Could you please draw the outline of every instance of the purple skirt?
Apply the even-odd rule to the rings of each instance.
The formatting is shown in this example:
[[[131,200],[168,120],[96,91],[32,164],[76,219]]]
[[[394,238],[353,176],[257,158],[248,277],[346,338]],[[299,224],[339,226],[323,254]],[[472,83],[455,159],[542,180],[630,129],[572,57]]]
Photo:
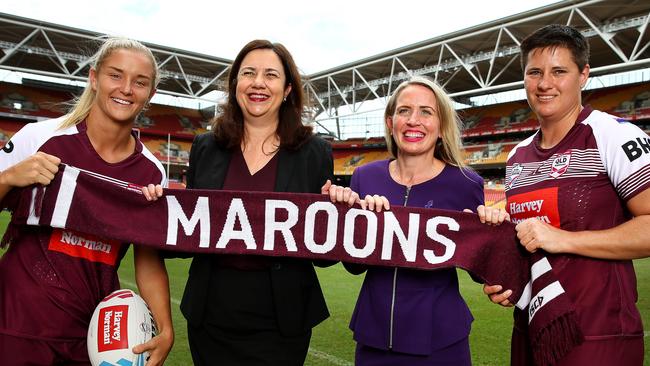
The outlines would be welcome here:
[[[441,349],[435,350],[431,354],[426,356],[409,354],[374,348],[357,343],[355,361],[356,366],[471,366],[471,357],[468,337]]]

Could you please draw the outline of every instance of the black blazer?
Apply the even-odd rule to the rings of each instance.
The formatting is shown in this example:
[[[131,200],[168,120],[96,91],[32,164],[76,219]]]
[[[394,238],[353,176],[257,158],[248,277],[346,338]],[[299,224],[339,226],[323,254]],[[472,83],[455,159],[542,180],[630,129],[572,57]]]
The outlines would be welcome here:
[[[303,334],[327,318],[329,314],[313,265],[310,261],[287,258],[274,258],[270,271],[272,290],[278,325],[280,332],[287,336]],[[275,186],[275,192],[319,193],[326,180],[332,178],[333,166],[331,145],[323,140],[314,136],[295,151],[281,149],[278,153],[278,165]],[[212,133],[206,133],[196,137],[191,148],[187,181],[187,188],[204,189],[221,189],[231,160],[231,152],[218,144]],[[192,262],[181,305],[181,311],[191,325],[198,326],[204,322],[208,290],[213,267],[213,255],[196,255]]]

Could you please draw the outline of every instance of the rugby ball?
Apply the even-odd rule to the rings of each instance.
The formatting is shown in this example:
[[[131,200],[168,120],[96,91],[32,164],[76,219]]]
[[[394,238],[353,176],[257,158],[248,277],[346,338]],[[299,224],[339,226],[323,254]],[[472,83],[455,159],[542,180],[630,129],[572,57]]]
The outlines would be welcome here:
[[[107,296],[99,303],[94,312],[89,326],[87,338],[87,345],[90,361],[93,366],[109,366],[113,365],[126,366],[144,365],[149,356],[147,352],[137,355],[131,351],[134,346],[147,342],[154,336],[156,331],[153,317],[145,301],[136,293],[128,289],[120,289]]]

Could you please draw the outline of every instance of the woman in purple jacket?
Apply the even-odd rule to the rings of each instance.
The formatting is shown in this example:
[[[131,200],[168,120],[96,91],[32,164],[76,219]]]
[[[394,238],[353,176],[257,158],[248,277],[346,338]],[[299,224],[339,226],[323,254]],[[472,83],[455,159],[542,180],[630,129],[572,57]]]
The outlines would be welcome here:
[[[365,199],[371,209],[379,211],[393,205],[458,210],[476,207],[484,202],[483,178],[464,166],[461,154],[460,123],[451,100],[434,81],[423,77],[414,77],[397,87],[389,101],[384,115],[387,145],[394,158],[370,163],[356,169],[352,177],[351,189]],[[367,271],[350,324],[357,342],[356,365],[471,365],[468,336],[473,318],[459,291],[456,269],[428,271],[399,268],[368,267],[346,264],[348,271],[357,274]]]

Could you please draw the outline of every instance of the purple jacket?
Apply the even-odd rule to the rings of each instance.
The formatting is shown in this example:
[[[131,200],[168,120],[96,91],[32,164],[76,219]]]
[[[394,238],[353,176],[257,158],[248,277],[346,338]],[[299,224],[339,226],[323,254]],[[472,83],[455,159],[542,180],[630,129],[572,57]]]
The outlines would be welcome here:
[[[429,355],[435,351],[460,340],[468,336],[473,318],[458,289],[458,279],[455,269],[427,271],[378,267],[371,267],[367,271],[350,324],[356,342],[376,348],[411,354]],[[391,179],[388,169],[389,159],[370,163],[356,169],[352,177],[351,188],[362,197],[368,194],[378,194],[387,197],[392,206],[404,205],[407,198],[406,206],[456,210],[461,211],[466,208],[473,210],[479,205],[484,203],[483,178],[471,171],[462,171],[456,167],[447,165],[439,175],[428,181],[413,186],[409,189]]]

